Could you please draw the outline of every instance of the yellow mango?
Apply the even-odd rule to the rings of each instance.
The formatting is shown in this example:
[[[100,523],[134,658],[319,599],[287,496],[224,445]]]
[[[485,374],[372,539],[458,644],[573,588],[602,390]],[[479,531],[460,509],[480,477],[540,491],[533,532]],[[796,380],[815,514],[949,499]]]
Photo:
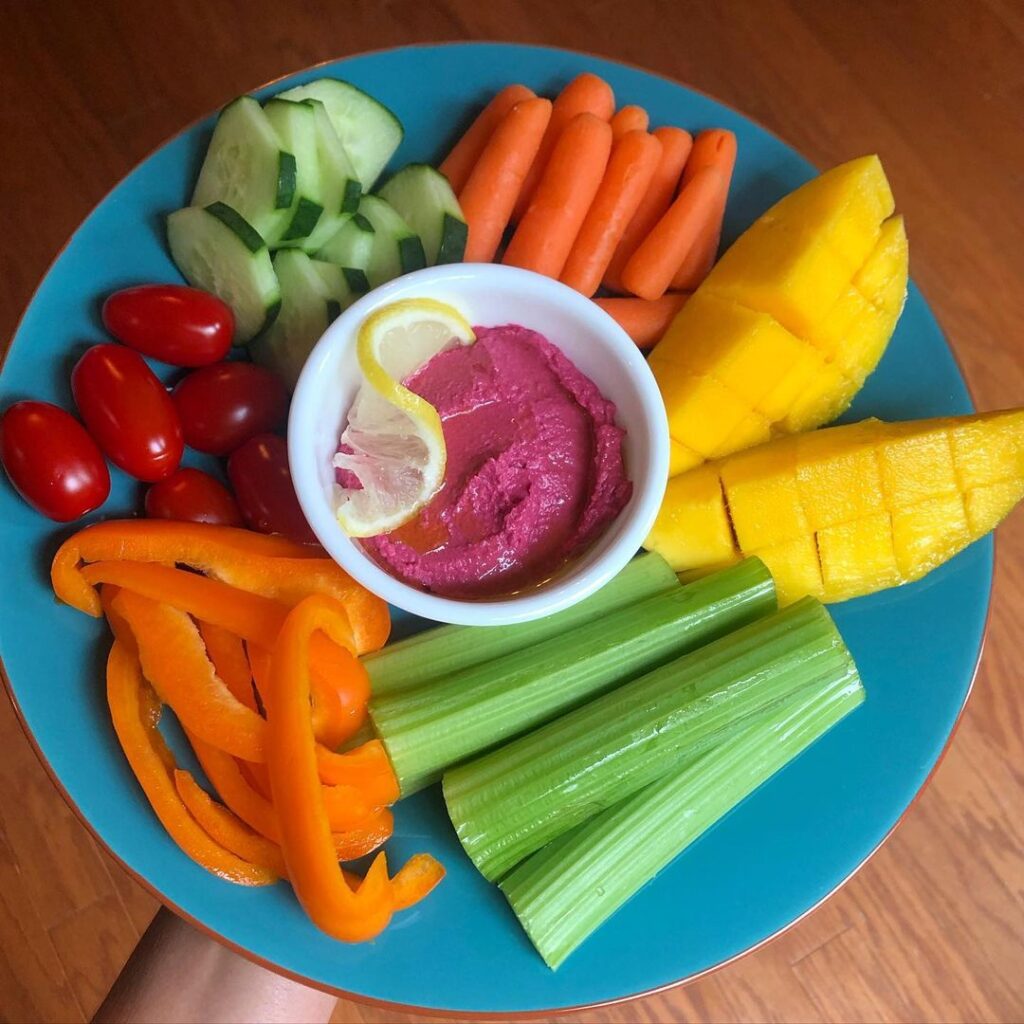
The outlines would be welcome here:
[[[802,507],[796,476],[796,444],[776,442],[747,450],[722,461],[720,468],[721,478],[734,531],[741,550],[750,550],[778,544],[812,534]]]
[[[706,376],[672,376],[666,383],[660,365],[653,367],[655,376],[662,388],[668,414],[669,433],[677,442],[706,458],[718,449],[722,443],[750,414],[750,406],[714,379]]]
[[[881,222],[893,212],[892,195],[877,156],[867,156],[833,168],[788,195],[757,220],[724,254],[700,288],[770,315],[797,336],[807,338],[822,315],[839,299],[878,241]]]
[[[897,563],[905,582],[918,579],[959,552],[973,540],[967,521],[963,497],[958,494],[931,499],[911,506],[896,509],[892,511],[893,542]]]
[[[968,490],[964,496],[965,508],[968,524],[972,539],[977,539],[995,528],[1024,496],[1024,476]]]
[[[959,485],[964,491],[1009,479],[1024,477],[1024,409],[993,413],[951,421],[950,438]]]
[[[959,493],[946,420],[941,420],[931,430],[926,426],[905,435],[883,439],[878,442],[876,450],[887,507],[893,509],[916,504],[928,499]]]
[[[782,423],[792,408],[814,383],[825,372],[826,362],[824,355],[812,346],[805,344],[798,360],[783,379],[756,404],[755,409],[773,424],[777,432],[788,433]]]
[[[810,595],[824,599],[824,588],[816,545],[813,537],[803,537],[777,545],[750,551],[745,554],[758,556],[762,559],[774,578],[779,606],[789,605],[804,596]]]
[[[846,378],[836,363],[825,363],[806,386],[802,394],[794,400],[789,410],[779,425],[784,432],[798,433],[832,421],[848,407],[859,386]]]
[[[674,569],[692,569],[728,564],[739,558],[735,545],[719,477],[714,469],[705,465],[670,479],[659,514],[645,543],[646,548],[659,551]]]
[[[887,511],[818,531],[817,543],[821,566],[825,600],[831,602],[840,601],[897,585],[902,581],[894,550],[891,516]]]
[[[700,465],[704,461],[704,457],[676,441],[670,437],[669,476],[673,477],[678,474]]]
[[[715,458],[741,451],[766,443],[772,437],[771,424],[760,413],[752,412],[741,421],[714,451],[710,453],[710,457]]]
[[[873,444],[877,428],[870,420],[868,426],[857,424],[797,436],[797,480],[801,501],[811,529],[815,531],[886,511],[880,474]]]
[[[891,319],[894,326],[906,301],[909,262],[908,243],[903,216],[896,215],[891,217],[882,224],[878,241],[874,250],[854,276],[852,285],[877,310]]]

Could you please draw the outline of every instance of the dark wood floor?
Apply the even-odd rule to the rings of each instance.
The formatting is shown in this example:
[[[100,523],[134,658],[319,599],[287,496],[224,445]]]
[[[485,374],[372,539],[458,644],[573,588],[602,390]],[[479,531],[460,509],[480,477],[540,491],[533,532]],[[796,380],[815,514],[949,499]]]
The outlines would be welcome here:
[[[884,159],[910,230],[913,272],[950,336],[982,409],[1024,403],[1024,3],[1018,0],[725,0],[719,2],[431,0],[296,2],[197,0],[5,0],[0,3],[0,123],[4,141],[0,178],[0,339],[6,339],[50,259],[87,211],[126,171],[170,134],[240,92],[312,63],[364,49],[446,39],[509,39],[584,49],[643,65],[706,91],[753,115],[823,166],[875,149]],[[580,1014],[586,1021],[1017,1021],[1024,1018],[1024,699],[1019,658],[1024,648],[1024,515],[1019,512],[1001,531],[991,633],[976,691],[955,743],[933,783],[883,850],[840,894],[780,939],[742,961],[685,989],[616,1009]],[[155,909],[155,903],[115,866],[71,815],[36,761],[6,700],[0,697],[0,1020],[77,1022],[91,1016]],[[342,1002],[336,1021],[416,1020]]]

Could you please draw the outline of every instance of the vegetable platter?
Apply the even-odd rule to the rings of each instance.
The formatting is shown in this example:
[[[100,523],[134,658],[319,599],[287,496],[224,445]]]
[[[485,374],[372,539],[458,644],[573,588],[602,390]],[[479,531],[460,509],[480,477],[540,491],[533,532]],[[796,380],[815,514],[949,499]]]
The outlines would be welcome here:
[[[992,571],[992,540],[981,539],[918,582],[831,608],[868,693],[865,703],[699,838],[553,972],[537,957],[501,891],[474,868],[453,831],[438,786],[429,786],[397,805],[388,859],[397,866],[419,852],[433,855],[447,870],[442,884],[370,943],[339,943],[314,927],[284,883],[251,889],[226,884],[183,856],[144,802],[111,730],[101,682],[108,644],[97,623],[55,602],[44,569],[72,528],[54,529],[6,487],[0,490],[1,548],[6,569],[0,582],[0,645],[8,688],[40,755],[82,820],[139,880],[196,925],[260,962],[333,991],[391,1005],[484,1015],[593,1006],[661,989],[713,969],[775,935],[827,897],[862,865],[904,814],[941,757],[969,693],[984,636]],[[254,93],[258,100],[329,75],[351,82],[396,112],[406,134],[389,167],[440,161],[485,102],[513,81],[550,96],[583,71],[602,76],[623,103],[643,105],[654,123],[734,132],[738,151],[722,238],[727,245],[778,199],[812,177],[815,170],[781,140],[708,97],[640,70],[568,51],[498,43],[403,48],[355,57],[297,74]],[[80,226],[41,284],[20,325],[0,378],[4,404],[30,395],[70,406],[65,361],[74,343],[103,337],[95,299],[146,281],[181,281],[156,224],[189,201],[215,120],[212,116],[169,142],[127,176]],[[955,361],[922,295],[912,285],[893,342],[843,420],[905,420],[969,413],[972,404]],[[132,515],[139,506],[136,483],[115,469],[102,518]],[[459,241],[446,222],[417,228],[434,257]],[[201,776],[183,736],[168,728],[167,737],[181,767]],[[415,634],[429,624],[395,611],[392,639]],[[273,115],[279,134],[299,132],[291,120],[307,116],[305,107]],[[423,256],[391,224],[390,230],[411,270]],[[269,230],[302,234],[298,205]],[[352,175],[371,174],[372,147],[358,153]],[[513,905],[528,899],[532,878],[509,886]],[[184,464],[209,469],[214,459],[190,452]],[[452,782],[471,796],[474,783],[468,776]],[[813,614],[797,602],[790,622]]]

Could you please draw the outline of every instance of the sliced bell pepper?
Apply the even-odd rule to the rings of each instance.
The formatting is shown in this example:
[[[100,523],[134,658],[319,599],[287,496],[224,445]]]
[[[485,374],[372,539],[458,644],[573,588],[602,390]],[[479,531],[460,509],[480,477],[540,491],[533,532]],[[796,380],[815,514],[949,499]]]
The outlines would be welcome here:
[[[288,616],[275,644],[271,670],[263,697],[267,712],[267,761],[281,833],[281,843],[288,872],[298,898],[314,923],[328,934],[345,941],[365,941],[378,935],[389,922],[394,907],[385,856],[379,853],[364,879],[353,892],[338,865],[320,782],[316,744],[308,711],[310,695],[309,649],[311,636],[319,630],[327,634],[334,642],[351,650],[355,646],[346,616],[338,614],[338,604],[320,597],[310,597],[298,604]]]
[[[117,520],[90,525],[72,536],[59,548],[51,567],[51,581],[59,599],[96,617],[101,613],[97,594],[81,571],[80,562],[113,561],[154,562],[168,567],[184,564],[231,586],[291,606],[311,594],[327,594],[349,607],[359,654],[379,649],[386,642],[391,625],[386,604],[352,579],[320,549],[237,528],[162,520]]]
[[[412,856],[392,879],[391,883],[395,910],[407,909],[420,901],[428,895],[444,877],[445,869],[432,855],[421,853]],[[359,876],[345,869],[345,875],[351,887],[359,884]]]
[[[377,806],[391,805],[399,799],[398,782],[383,744],[375,738],[350,751],[338,753],[319,747],[316,752],[318,769],[321,779],[328,784],[338,786],[351,786],[357,789],[370,804]]]
[[[219,678],[207,656],[199,631],[189,615],[167,604],[159,603],[128,589],[122,589],[113,602],[113,607],[129,625],[136,640],[143,671],[163,702],[169,705],[186,728],[223,750],[251,761],[263,761],[266,723],[257,713],[238,701]]]
[[[207,654],[217,674],[235,698],[251,710],[258,713],[258,709],[253,688],[253,679],[243,639],[224,628],[202,620],[199,624],[200,634],[205,645]]]
[[[207,777],[226,806],[250,827],[272,841],[278,842],[280,834],[276,813],[269,797],[269,778],[261,778],[267,769],[265,765],[239,761],[186,730],[186,734]],[[393,817],[387,809],[369,806],[363,795],[351,787],[324,786],[322,791],[339,859],[354,859],[372,851],[388,839],[393,831]]]
[[[280,846],[250,829],[226,807],[215,802],[196,782],[191,773],[177,768],[173,774],[176,791],[187,809],[212,840],[248,862],[265,868],[279,877],[287,877]]]
[[[176,791],[172,776],[173,758],[169,766],[159,748],[164,746],[155,726],[148,722],[141,695],[143,683],[139,662],[119,641],[114,642],[107,663],[107,699],[114,728],[123,751],[152,808],[171,837],[190,858],[219,877],[241,884],[254,886],[274,883],[277,877],[274,872],[246,861],[212,840],[190,814]]]

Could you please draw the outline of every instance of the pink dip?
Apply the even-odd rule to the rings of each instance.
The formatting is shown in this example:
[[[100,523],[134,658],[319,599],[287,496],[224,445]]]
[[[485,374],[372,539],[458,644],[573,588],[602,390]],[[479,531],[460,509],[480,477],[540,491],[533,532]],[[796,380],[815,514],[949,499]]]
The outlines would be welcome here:
[[[440,352],[403,383],[436,407],[441,417],[447,449],[447,466],[443,487],[415,519],[391,533],[367,539],[364,546],[396,577],[436,594],[455,597],[501,595],[540,583],[593,543],[629,501],[632,485],[626,476],[622,456],[623,430],[614,424],[615,407],[584,374],[539,333],[517,325],[475,328],[477,342]]]

